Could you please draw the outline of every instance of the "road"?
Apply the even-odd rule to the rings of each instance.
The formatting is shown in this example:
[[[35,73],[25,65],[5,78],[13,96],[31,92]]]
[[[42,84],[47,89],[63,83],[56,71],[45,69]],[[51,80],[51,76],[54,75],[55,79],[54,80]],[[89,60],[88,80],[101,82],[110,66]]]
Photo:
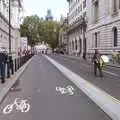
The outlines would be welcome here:
[[[39,55],[34,58],[34,59],[29,65],[25,72],[23,74],[18,81],[13,87],[6,97],[3,102],[0,106],[0,120],[112,120],[94,103],[79,89],[69,80],[44,57],[44,56]],[[25,104],[18,109],[14,106],[13,109],[10,114],[6,114],[3,111],[6,106],[13,103],[16,98],[21,98],[22,100],[27,99],[28,101],[27,105],[30,105],[30,109],[26,112],[22,112],[22,109]],[[60,87],[59,86],[64,88],[69,85],[70,85],[74,88],[73,95],[68,93],[62,95],[60,91],[56,91],[56,87]],[[20,104],[16,105],[20,107]]]
[[[120,99],[120,93],[119,95],[120,87],[120,68],[115,68],[106,66],[104,69],[104,76],[103,78],[94,76],[93,68],[93,64],[91,64],[83,60],[74,59],[70,59],[69,57],[58,55],[60,56],[56,55],[50,55],[50,57],[51,57],[58,62],[68,68],[72,71],[80,76],[86,80],[90,82],[98,87],[108,93],[112,96],[118,99],[119,101]]]

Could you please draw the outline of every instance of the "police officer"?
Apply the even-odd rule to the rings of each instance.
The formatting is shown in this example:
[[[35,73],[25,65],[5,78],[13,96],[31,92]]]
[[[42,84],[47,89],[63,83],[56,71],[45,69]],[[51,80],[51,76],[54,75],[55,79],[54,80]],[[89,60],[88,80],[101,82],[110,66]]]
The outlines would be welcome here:
[[[5,51],[0,51],[0,67],[1,79],[1,83],[4,83],[5,81],[5,71],[7,60],[8,59],[7,55]]]
[[[101,77],[103,77],[103,72],[104,62],[98,51],[99,50],[95,50],[95,54],[94,54],[92,62],[94,62],[94,75],[97,76],[97,68],[99,70],[100,76]]]

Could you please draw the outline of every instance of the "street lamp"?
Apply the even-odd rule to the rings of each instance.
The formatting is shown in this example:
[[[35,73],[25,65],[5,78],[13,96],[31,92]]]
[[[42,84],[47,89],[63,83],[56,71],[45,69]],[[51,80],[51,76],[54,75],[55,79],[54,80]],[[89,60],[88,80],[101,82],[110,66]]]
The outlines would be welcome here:
[[[86,28],[86,23],[85,19],[87,18],[83,17],[82,19],[83,27],[83,59],[86,59],[86,40],[85,36]]]
[[[11,54],[11,4],[10,0],[9,1],[9,54]]]

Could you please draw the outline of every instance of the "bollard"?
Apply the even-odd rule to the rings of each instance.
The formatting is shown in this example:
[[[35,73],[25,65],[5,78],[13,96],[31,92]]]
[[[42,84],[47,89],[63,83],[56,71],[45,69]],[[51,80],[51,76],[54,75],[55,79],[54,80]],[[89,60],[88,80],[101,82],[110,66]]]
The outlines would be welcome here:
[[[18,59],[18,70],[20,67],[20,56]]]
[[[3,62],[1,66],[1,83],[4,83],[5,81],[5,72],[6,64]]]
[[[17,63],[16,58],[15,59],[15,73],[17,70],[17,65],[16,67]]]
[[[21,55],[19,59],[20,69],[21,67]]]
[[[19,68],[19,60],[18,62],[19,59],[17,57],[17,71]]]
[[[7,78],[10,78],[10,69],[9,60],[7,62]],[[9,57],[7,58],[9,59]]]
[[[9,56],[9,61],[10,69],[13,76],[14,73],[14,64],[13,63],[12,56]]]

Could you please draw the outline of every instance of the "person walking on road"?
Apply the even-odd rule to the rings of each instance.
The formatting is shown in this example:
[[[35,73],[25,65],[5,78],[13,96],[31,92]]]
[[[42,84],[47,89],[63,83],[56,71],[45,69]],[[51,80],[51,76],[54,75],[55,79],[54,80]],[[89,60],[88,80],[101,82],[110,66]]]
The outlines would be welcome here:
[[[103,72],[104,62],[101,56],[98,51],[99,50],[95,50],[95,53],[93,57],[92,61],[94,64],[94,75],[97,76],[97,68],[99,71],[100,77],[103,77]]]

